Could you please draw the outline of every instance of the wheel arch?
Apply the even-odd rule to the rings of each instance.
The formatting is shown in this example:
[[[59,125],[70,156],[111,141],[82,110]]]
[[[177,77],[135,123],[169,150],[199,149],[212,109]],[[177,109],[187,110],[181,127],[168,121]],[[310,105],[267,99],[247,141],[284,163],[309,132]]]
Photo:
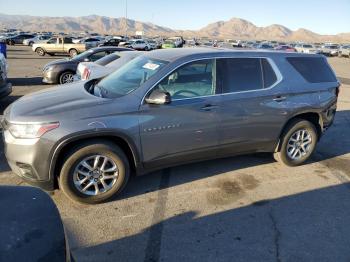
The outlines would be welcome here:
[[[140,167],[140,156],[136,146],[129,137],[125,135],[120,133],[104,132],[97,132],[99,133],[92,132],[94,133],[77,134],[73,135],[58,142],[54,148],[50,162],[49,173],[49,177],[53,180],[55,184],[55,188],[59,187],[58,186],[57,179],[59,175],[60,168],[62,167],[65,158],[70,151],[72,147],[79,144],[84,142],[96,140],[110,142],[118,146],[123,150],[127,157],[130,165],[131,171],[136,172]]]
[[[305,112],[303,113],[299,113],[294,115],[285,122],[282,129],[281,130],[279,135],[277,144],[275,148],[275,152],[279,151],[280,147],[280,143],[282,136],[285,131],[286,127],[293,121],[296,119],[299,119],[306,120],[312,123],[315,127],[317,131],[318,138],[319,140],[323,132],[323,126],[322,119],[321,115],[317,112]]]

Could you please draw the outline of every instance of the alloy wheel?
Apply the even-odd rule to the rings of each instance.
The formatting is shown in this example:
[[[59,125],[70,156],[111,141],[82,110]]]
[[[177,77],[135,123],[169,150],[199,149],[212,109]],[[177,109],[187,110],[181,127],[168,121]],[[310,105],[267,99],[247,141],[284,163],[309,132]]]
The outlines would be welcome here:
[[[293,160],[298,160],[308,154],[312,151],[312,137],[308,130],[306,129],[300,129],[293,133],[290,137],[288,141],[287,148],[287,153],[289,157]]]
[[[89,196],[94,196],[99,195],[106,192],[110,190],[116,182],[118,177],[119,172],[118,167],[114,161],[110,158],[106,156],[100,155],[94,155],[85,158],[79,162],[74,171],[73,179],[76,189],[83,194]]]

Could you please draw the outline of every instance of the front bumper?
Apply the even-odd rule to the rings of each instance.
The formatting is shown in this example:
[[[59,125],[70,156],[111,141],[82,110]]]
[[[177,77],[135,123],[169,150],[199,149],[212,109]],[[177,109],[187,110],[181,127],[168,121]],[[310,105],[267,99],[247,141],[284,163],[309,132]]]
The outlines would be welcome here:
[[[43,74],[43,78],[42,82],[49,84],[58,84],[59,82],[59,72],[57,72],[53,70],[47,70],[45,71],[44,69]]]
[[[4,152],[9,165],[14,173],[30,184],[41,188],[47,191],[54,191],[54,179],[49,176],[49,170],[51,143],[44,139],[18,139],[13,137],[10,132],[6,129],[6,125],[2,122],[3,130]]]

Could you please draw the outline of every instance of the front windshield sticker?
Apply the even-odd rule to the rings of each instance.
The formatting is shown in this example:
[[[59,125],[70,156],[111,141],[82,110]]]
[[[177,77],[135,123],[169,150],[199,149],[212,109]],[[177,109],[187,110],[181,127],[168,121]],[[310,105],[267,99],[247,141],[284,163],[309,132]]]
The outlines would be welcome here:
[[[156,70],[160,65],[152,63],[146,63],[143,67],[143,68],[151,70]]]

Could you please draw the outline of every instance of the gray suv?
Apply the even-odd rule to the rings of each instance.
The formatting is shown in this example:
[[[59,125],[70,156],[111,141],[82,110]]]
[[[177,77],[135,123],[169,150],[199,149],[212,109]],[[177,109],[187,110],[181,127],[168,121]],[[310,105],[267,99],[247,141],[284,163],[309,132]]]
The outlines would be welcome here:
[[[262,51],[239,51],[205,48],[184,48],[152,51],[133,60],[103,79],[74,83],[35,93],[21,98],[6,109],[2,122],[6,157],[13,171],[28,182],[49,191],[59,186],[67,196],[74,200],[87,203],[97,203],[107,200],[124,188],[131,173],[141,174],[179,164],[207,159],[254,152],[271,152],[281,162],[290,166],[300,165],[309,158],[322,134],[333,122],[339,90],[339,82],[324,56],[318,55]]]

